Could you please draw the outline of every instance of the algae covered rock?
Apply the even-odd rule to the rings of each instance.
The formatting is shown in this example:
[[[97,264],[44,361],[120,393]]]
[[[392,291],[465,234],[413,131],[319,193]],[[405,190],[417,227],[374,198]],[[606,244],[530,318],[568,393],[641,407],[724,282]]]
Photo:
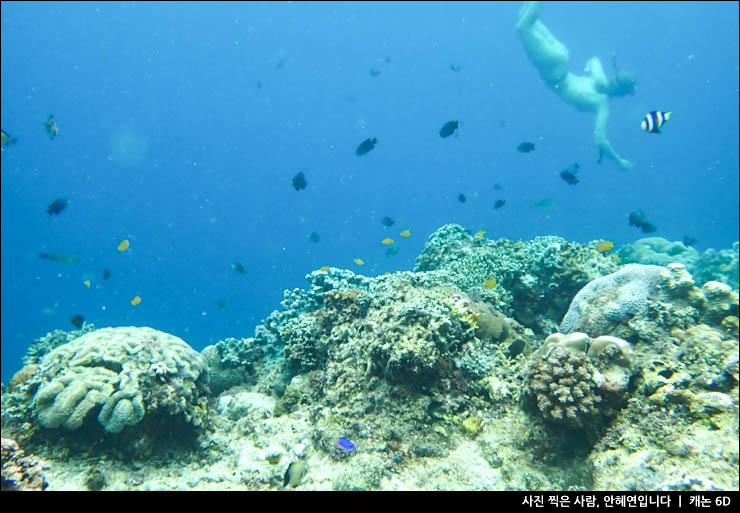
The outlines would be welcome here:
[[[107,433],[118,433],[141,422],[147,414],[162,412],[172,415],[183,415],[187,421],[196,426],[202,423],[205,410],[206,364],[202,356],[179,338],[150,328],[124,327],[96,330],[52,350],[41,361],[37,376],[41,383],[34,398],[34,403],[41,426],[51,429],[63,427],[72,431],[82,427],[94,414]]]

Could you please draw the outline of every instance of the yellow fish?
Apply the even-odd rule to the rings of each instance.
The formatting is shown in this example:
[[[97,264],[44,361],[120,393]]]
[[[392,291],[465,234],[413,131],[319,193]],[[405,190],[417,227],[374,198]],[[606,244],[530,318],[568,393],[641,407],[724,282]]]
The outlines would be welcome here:
[[[411,232],[409,231],[411,230],[405,229],[407,230],[403,230],[400,234],[401,237],[406,238],[410,237]]]
[[[595,248],[597,252],[604,253],[609,252],[614,247],[614,243],[610,241],[601,241]]]
[[[474,235],[474,237],[480,239],[484,237],[486,235],[487,231],[485,230],[478,230]]]
[[[83,284],[89,289],[91,285],[91,281],[88,279],[84,281],[83,280]]]
[[[135,306],[139,304],[141,301],[141,297],[137,295],[131,301],[131,305]]]
[[[328,272],[330,270],[330,266],[322,266],[319,270],[323,272]]]
[[[384,245],[390,245],[394,243],[394,240],[390,238],[387,238],[382,241],[383,246]]]
[[[129,248],[130,244],[128,239],[125,239],[121,241],[121,243],[117,246],[118,251],[123,252],[127,250]]]
[[[490,288],[488,289],[495,287],[496,283],[494,279],[489,279],[483,283],[483,286],[486,288]]]
[[[356,265],[360,266],[364,265],[364,261],[362,259],[358,258],[354,258],[353,260]]]

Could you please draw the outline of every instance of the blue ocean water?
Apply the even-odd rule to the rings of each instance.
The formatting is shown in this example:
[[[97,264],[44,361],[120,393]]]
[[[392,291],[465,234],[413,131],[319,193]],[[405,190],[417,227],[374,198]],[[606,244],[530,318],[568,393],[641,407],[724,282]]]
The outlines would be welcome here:
[[[18,141],[2,150],[1,195],[1,315],[2,381],[18,370],[29,341],[55,329],[73,329],[68,318],[78,313],[97,326],[148,326],[177,335],[199,350],[226,337],[247,337],[267,314],[278,307],[284,290],[305,286],[306,273],[327,264],[370,275],[411,269],[429,233],[452,221],[493,238],[528,239],[549,233],[576,241],[611,239],[617,247],[645,236],[627,223],[628,213],[641,208],[665,239],[697,238],[697,249],[729,247],[738,237],[738,8],[737,2],[547,3],[540,19],[570,51],[570,71],[580,73],[590,56],[600,57],[609,76],[612,58],[639,77],[635,96],[612,100],[608,136],[616,151],[635,164],[629,173],[609,162],[597,165],[592,114],[579,112],[551,93],[525,55],[514,29],[520,3],[108,3],[1,3],[1,127]],[[674,112],[662,134],[646,134],[638,125],[652,109]],[[38,252],[70,252],[83,259],[71,266],[37,258]],[[557,172],[579,162],[579,185],[568,185]],[[379,139],[375,150],[362,157],[355,156],[356,145],[370,136]],[[456,136],[441,140],[438,130],[447,120],[461,121]],[[69,199],[69,208],[50,217],[44,209],[56,198]],[[52,141],[42,126],[52,113],[61,133]],[[304,171],[309,187],[296,192],[290,178]],[[386,257],[385,237],[396,239],[398,254]],[[554,209],[532,208],[533,202],[552,198]],[[534,153],[516,151],[521,141],[535,142]],[[247,268],[243,275],[230,268],[237,260]],[[129,251],[116,250],[122,239],[130,239]],[[382,225],[384,215],[396,220],[391,228]],[[505,207],[493,210],[496,199],[505,199]],[[104,268],[112,270],[111,279],[101,280]],[[309,241],[311,231],[320,234],[319,243]]]

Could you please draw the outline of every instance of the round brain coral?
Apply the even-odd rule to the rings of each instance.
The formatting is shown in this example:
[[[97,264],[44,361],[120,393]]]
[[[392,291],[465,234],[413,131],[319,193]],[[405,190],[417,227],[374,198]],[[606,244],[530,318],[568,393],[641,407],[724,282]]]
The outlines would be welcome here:
[[[150,328],[122,327],[100,329],[80,337],[49,352],[41,361],[39,373],[42,382],[33,400],[40,424],[46,428],[64,427],[71,430],[78,429],[96,412],[98,421],[108,433],[119,433],[127,426],[132,426],[142,421],[147,413],[162,410],[171,415],[184,415],[186,420],[196,426],[202,422],[207,388],[205,359],[180,338]]]

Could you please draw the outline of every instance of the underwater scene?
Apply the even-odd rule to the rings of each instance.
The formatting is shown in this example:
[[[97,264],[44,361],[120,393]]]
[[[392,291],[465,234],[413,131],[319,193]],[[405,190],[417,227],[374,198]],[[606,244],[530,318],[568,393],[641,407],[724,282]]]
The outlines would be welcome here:
[[[1,2],[1,201],[2,490],[246,490],[279,491],[511,490],[738,491],[739,311],[738,2],[95,2]]]

